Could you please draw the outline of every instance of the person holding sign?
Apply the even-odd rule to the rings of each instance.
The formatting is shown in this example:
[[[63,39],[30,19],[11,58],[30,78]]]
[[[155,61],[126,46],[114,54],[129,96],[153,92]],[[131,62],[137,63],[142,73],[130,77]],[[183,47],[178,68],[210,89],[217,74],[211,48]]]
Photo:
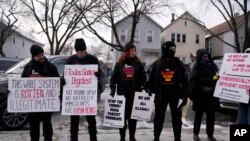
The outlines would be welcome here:
[[[194,127],[193,131],[194,135],[193,136],[194,140],[199,141],[199,137],[198,135],[200,131],[200,128],[202,120],[202,116],[205,111],[206,115],[206,132],[210,141],[216,141],[216,140],[213,135],[214,131],[215,117],[215,112],[219,107],[219,99],[213,96],[214,91],[216,83],[218,79],[216,73],[218,69],[216,65],[211,59],[211,55],[204,49],[198,49],[196,53],[196,64],[194,65],[193,70],[191,75],[190,86],[192,83],[193,87],[188,97],[193,101],[193,109],[195,112]]]
[[[92,64],[97,64],[98,66],[98,72],[95,73],[96,77],[99,78],[102,74],[102,72],[100,68],[98,59],[95,57],[89,54],[87,54],[86,49],[86,45],[84,39],[80,38],[75,40],[75,48],[76,54],[69,57],[67,61],[67,64],[75,64],[79,65]],[[78,115],[72,115],[70,121],[70,125],[71,141],[78,141],[79,120],[80,116]],[[96,125],[96,121],[95,116],[86,116],[86,117],[88,124],[88,128],[90,136],[90,141],[97,141],[97,135],[96,137],[97,132]]]
[[[125,137],[127,125],[126,121],[127,122],[128,121],[129,132],[130,136],[130,141],[136,141],[135,136],[137,120],[131,119],[131,115],[133,103],[134,99],[135,91],[141,92],[142,90],[143,85],[144,87],[146,81],[146,77],[143,65],[140,61],[138,57],[136,55],[136,46],[131,43],[127,43],[125,46],[125,52],[119,59],[114,68],[113,74],[110,81],[111,94],[109,95],[113,96],[115,95],[116,87],[117,89],[117,94],[120,95],[124,95],[126,99],[125,106],[125,120],[124,127],[119,129],[120,135],[120,141],[125,141]]]
[[[152,64],[152,68],[148,83],[147,82],[148,88],[151,92],[155,93],[155,107],[154,130],[154,141],[159,141],[160,136],[164,122],[166,109],[169,103],[172,117],[172,122],[175,140],[176,141],[181,141],[181,129],[182,125],[181,116],[181,107],[186,104],[186,98],[185,94],[186,94],[185,90],[187,86],[187,79],[185,67],[184,65],[178,58],[174,57],[176,49],[175,43],[171,41],[167,41],[163,43],[161,48],[162,52],[162,56]]]
[[[32,45],[30,49],[30,50],[32,57],[31,61],[27,64],[26,64],[22,73],[21,77],[60,77],[57,69],[55,65],[49,62],[44,55],[44,51],[40,46],[36,45]],[[51,122],[51,118],[52,114],[51,112],[41,112],[43,111],[39,112],[29,113],[30,127],[30,133],[31,141],[39,141],[40,131],[40,123],[42,120],[43,124],[43,130],[44,140],[47,141],[52,141],[53,130]]]
[[[238,112],[237,119],[236,123],[238,124],[245,125],[250,125],[250,102],[247,103],[249,104],[243,103],[240,102],[238,108]],[[250,48],[249,48],[245,50],[245,53],[250,53]],[[250,95],[250,90],[246,90],[248,95]]]

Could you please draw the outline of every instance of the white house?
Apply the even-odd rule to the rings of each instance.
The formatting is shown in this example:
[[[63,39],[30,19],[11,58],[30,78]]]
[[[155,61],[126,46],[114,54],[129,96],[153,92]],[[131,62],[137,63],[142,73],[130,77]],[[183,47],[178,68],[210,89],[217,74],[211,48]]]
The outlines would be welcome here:
[[[39,41],[30,33],[24,31],[19,28],[17,28],[14,33],[11,34],[6,40],[4,45],[3,46],[3,52],[5,53],[6,57],[22,58],[26,58],[31,56],[30,53],[30,48],[32,44],[37,44],[43,47],[45,45]]]
[[[205,29],[201,26],[195,23],[196,21],[197,23],[197,19],[190,14],[190,13],[186,11],[186,12],[176,19],[174,19],[174,15],[172,15],[172,19],[171,23],[164,28],[161,33],[161,41],[163,42],[167,41],[171,41],[175,42],[176,46],[176,52],[175,56],[179,58],[183,61],[183,63],[187,64],[191,63],[190,53],[195,54],[197,50],[198,49],[205,48],[205,37],[206,33]]]
[[[235,49],[228,45],[224,43],[220,40],[214,36],[210,34],[207,34],[206,39],[206,47],[208,51],[213,55],[211,56],[222,56],[226,53],[230,53],[237,52]],[[223,22],[223,23],[217,25],[209,29],[212,33],[218,36],[224,41],[232,45],[235,45],[235,42],[234,35],[229,26],[227,22]],[[243,42],[245,38],[244,33],[245,24],[244,21],[244,16],[243,14],[241,15],[236,14],[235,17],[236,22],[238,26],[238,31],[240,46],[243,47]],[[250,21],[250,15],[249,13],[248,21]],[[250,22],[247,24],[249,24],[248,27],[250,27]]]
[[[141,60],[141,61],[147,65],[151,64],[154,61],[160,57],[161,50],[160,49],[161,44],[160,37],[162,27],[156,22],[153,19],[146,15],[143,15],[140,19],[139,23],[137,25],[135,33],[134,43],[137,49],[137,54]],[[119,37],[121,44],[124,45],[128,42],[130,41],[130,35],[132,23],[132,19],[129,15],[116,23],[116,27]],[[115,50],[114,52],[113,63],[115,63],[118,59],[122,52]],[[112,35],[112,42],[115,43],[115,38],[113,34]]]

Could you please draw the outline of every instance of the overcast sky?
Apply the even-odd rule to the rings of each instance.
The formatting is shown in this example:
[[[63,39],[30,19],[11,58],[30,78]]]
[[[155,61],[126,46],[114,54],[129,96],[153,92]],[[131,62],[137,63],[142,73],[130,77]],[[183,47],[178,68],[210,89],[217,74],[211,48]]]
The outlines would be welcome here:
[[[163,28],[169,24],[171,20],[171,13],[175,13],[176,16],[180,16],[182,14],[186,11],[188,11],[195,17],[200,20],[204,22],[206,26],[210,28],[216,25],[225,21],[222,16],[218,11],[211,3],[209,5],[209,0],[169,0],[174,3],[175,3],[175,5],[171,10],[167,8],[164,14],[158,15],[151,15],[151,17],[163,27]],[[78,38],[82,37],[86,40],[86,44],[89,46],[94,44],[92,43],[99,44],[103,44],[95,38],[94,37],[93,35],[89,34],[88,37],[83,37],[82,34],[78,34],[74,37]],[[105,38],[106,36],[109,41],[110,39],[111,33],[105,33]],[[45,36],[42,37],[42,41],[46,44],[46,40]],[[34,35],[39,39],[41,39],[41,35]],[[250,6],[250,2],[248,2],[248,9]],[[109,30],[105,30],[105,32],[112,32]],[[236,12],[240,10],[235,9]],[[26,29],[30,27],[26,26]],[[37,27],[35,28],[39,28],[41,27]],[[242,1],[244,0],[239,0]]]

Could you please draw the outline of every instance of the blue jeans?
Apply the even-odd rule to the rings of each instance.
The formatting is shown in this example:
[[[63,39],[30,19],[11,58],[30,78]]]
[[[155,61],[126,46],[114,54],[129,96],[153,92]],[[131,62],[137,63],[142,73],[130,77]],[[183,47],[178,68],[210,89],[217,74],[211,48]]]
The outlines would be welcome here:
[[[247,104],[243,103],[239,103],[238,110],[237,122],[235,123],[239,124],[243,124],[248,125],[246,124],[250,125],[250,103]]]

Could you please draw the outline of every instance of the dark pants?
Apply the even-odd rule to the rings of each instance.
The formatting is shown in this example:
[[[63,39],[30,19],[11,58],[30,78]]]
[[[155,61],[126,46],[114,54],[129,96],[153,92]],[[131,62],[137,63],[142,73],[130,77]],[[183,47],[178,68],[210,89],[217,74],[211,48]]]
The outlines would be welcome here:
[[[134,93],[130,94],[130,98],[129,96],[126,97],[125,108],[125,114],[124,127],[119,129],[119,131],[121,139],[124,139],[125,140],[126,131],[127,127],[127,123],[128,121],[128,126],[129,130],[130,140],[134,140],[135,138],[135,134],[136,130],[137,120],[131,119],[130,120],[131,116],[133,103],[134,98],[134,94],[132,94]]]
[[[154,134],[155,138],[159,138],[163,127],[165,117],[165,113],[167,108],[168,103],[170,106],[171,113],[172,119],[172,123],[174,134],[175,139],[177,139],[177,140],[181,138],[181,129],[182,125],[181,116],[181,108],[177,108],[178,103],[178,99],[172,99],[174,98],[166,100],[167,99],[161,100],[157,100],[155,103],[155,109],[154,126]]]
[[[79,122],[80,116],[71,116],[70,126],[71,140],[72,141],[78,141],[78,136],[79,126]],[[95,116],[86,116],[86,117],[88,124],[88,129],[90,137],[90,141],[97,141],[97,137],[96,136],[97,132],[96,125],[96,121]]]
[[[199,110],[195,111],[194,127],[193,132],[193,133],[198,135],[200,131],[201,121],[202,123],[202,118],[204,111],[206,114],[206,131],[207,135],[213,135],[214,131],[215,117],[215,112],[214,110],[202,111],[197,111]]]
[[[39,141],[40,133],[40,124],[41,120],[43,124],[43,131],[44,141],[52,141],[53,130],[51,122],[51,117],[52,113],[29,113],[30,127],[30,133],[31,141]]]

